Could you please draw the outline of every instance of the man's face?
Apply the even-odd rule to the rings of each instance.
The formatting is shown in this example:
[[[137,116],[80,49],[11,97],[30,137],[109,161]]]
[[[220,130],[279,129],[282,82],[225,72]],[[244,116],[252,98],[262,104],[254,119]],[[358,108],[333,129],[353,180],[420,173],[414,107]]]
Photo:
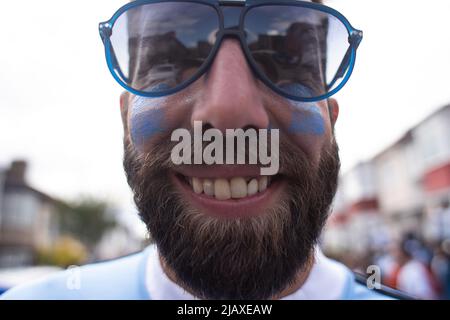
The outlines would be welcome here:
[[[273,92],[254,76],[245,58],[239,42],[233,39],[224,39],[209,71],[193,84],[178,93],[163,98],[143,98],[127,93],[120,98],[125,131],[125,168],[140,214],[157,246],[163,260],[183,286],[200,298],[231,298],[264,299],[272,297],[287,287],[312,257],[313,250],[326,219],[335,190],[339,166],[338,154],[333,132],[333,127],[338,115],[338,106],[334,100],[306,103],[291,101]],[[279,129],[280,140],[279,153],[280,171],[269,178],[261,176],[258,165],[173,165],[170,155],[172,148],[171,133],[178,128],[193,129],[194,121],[202,121],[204,129],[215,128],[224,133],[226,129]],[[229,198],[230,194],[242,194],[237,198]]]

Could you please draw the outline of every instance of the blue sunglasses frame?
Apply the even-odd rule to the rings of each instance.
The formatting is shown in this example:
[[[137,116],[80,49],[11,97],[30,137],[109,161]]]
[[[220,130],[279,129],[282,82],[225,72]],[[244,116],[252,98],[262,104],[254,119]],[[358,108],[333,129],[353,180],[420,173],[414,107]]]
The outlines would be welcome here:
[[[356,58],[356,51],[363,38],[363,31],[354,28],[346,18],[338,11],[322,4],[295,0],[287,1],[261,0],[249,0],[243,1],[233,0],[229,1],[213,0],[139,0],[129,3],[118,9],[110,19],[99,24],[99,33],[105,48],[105,54],[108,68],[115,80],[126,90],[136,95],[154,98],[170,95],[178,92],[184,89],[200,78],[211,66],[225,36],[233,36],[238,38],[245,55],[246,59],[254,73],[261,81],[278,94],[289,99],[302,102],[314,102],[327,99],[341,90],[348,81],[354,69]],[[173,88],[163,91],[151,93],[134,89],[125,82],[126,78],[121,70],[116,57],[114,51],[111,41],[112,30],[118,18],[125,12],[138,6],[166,2],[196,3],[213,7],[219,18],[219,30],[214,46],[205,61],[196,73],[188,80]],[[331,83],[327,85],[327,89],[331,88],[337,80],[343,77],[342,82],[335,88],[320,96],[307,98],[303,97],[298,97],[287,93],[277,87],[257,66],[246,43],[244,31],[244,23],[246,14],[253,8],[261,6],[268,6],[271,5],[280,5],[293,6],[314,9],[332,15],[342,22],[347,30],[348,34],[349,47]],[[239,29],[226,29],[224,26],[224,16],[221,6],[236,6],[243,7],[239,20]]]

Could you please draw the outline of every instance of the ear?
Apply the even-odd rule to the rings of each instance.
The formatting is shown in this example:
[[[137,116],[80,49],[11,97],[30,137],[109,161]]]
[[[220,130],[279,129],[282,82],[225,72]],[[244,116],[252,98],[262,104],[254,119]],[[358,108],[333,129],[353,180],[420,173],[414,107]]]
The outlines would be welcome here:
[[[122,121],[124,129],[125,130],[127,130],[128,124],[128,109],[130,96],[129,92],[125,91],[121,94],[120,99],[120,108]]]
[[[334,127],[338,118],[339,114],[339,105],[336,99],[332,98],[331,97],[328,101],[329,106],[329,110],[331,122],[332,127]]]

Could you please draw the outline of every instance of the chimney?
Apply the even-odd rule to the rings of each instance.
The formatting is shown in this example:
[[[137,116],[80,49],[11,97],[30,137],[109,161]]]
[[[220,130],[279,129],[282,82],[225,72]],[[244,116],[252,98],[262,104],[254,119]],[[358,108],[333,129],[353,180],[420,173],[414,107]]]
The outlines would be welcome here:
[[[11,164],[10,168],[7,172],[6,181],[7,179],[8,183],[15,184],[24,185],[26,184],[26,180],[25,178],[27,166],[27,162],[23,160],[14,160]]]

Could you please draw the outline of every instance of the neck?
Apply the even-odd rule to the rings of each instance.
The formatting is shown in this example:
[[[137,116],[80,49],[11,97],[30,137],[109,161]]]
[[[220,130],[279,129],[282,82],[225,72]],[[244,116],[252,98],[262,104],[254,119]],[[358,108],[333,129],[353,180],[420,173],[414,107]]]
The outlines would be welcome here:
[[[274,295],[270,300],[278,300],[290,295],[299,290],[303,285],[306,281],[310,273],[315,261],[314,254],[314,249],[309,257],[305,266],[299,270],[291,283],[283,290],[278,294]],[[160,255],[159,257],[162,268],[167,277],[173,282],[195,297],[199,298],[191,289],[187,287],[177,279],[176,273],[169,266],[166,262],[164,258]]]

